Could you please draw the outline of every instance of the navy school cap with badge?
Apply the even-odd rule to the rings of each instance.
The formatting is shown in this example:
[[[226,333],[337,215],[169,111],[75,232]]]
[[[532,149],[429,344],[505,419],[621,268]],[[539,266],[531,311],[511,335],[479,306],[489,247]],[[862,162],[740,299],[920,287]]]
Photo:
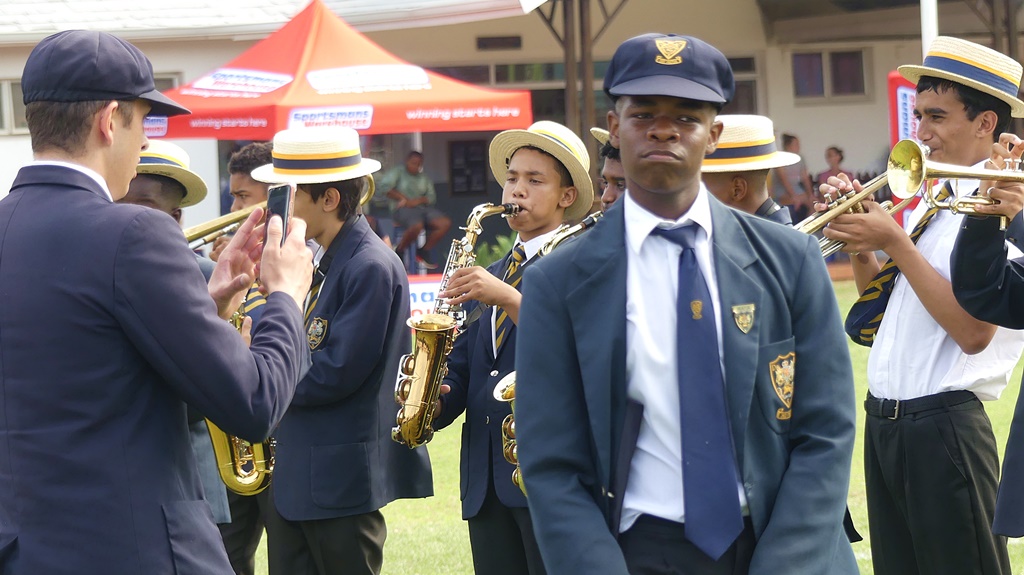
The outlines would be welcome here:
[[[730,64],[721,52],[709,44],[697,38],[670,34],[649,33],[626,40],[617,49],[605,75],[604,90],[613,99],[620,96],[668,96],[721,104],[729,103],[734,93],[734,80]]]
[[[78,30],[69,30],[46,37],[35,46],[28,58],[22,76],[23,101],[26,105],[33,102],[68,102],[142,99],[151,104],[151,114],[169,116],[189,114],[188,110],[156,90],[150,61],[139,49],[126,41],[105,32]]]

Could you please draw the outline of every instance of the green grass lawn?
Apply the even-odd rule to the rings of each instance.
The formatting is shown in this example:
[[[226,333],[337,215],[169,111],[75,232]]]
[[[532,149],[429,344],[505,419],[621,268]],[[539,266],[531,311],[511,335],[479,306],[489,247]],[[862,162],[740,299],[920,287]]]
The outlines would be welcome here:
[[[392,503],[383,510],[388,527],[383,573],[390,575],[464,575],[473,573],[466,524],[462,521],[459,497],[459,440],[461,420],[437,434],[428,446],[433,466],[435,497],[423,500],[408,500]],[[862,460],[862,435],[858,433],[854,456],[849,501],[852,516],[865,541],[853,545],[863,575],[872,575]],[[993,425],[1001,453],[1005,442],[1019,390],[1022,365],[1018,365],[1000,401],[986,402],[986,408]],[[850,344],[859,404],[867,391],[866,368],[868,348]],[[853,281],[834,284],[843,317],[856,298]],[[1014,573],[1020,573],[1024,566],[1024,540],[1011,538],[1009,550]],[[257,559],[257,573],[266,573],[266,549],[261,545]],[[859,419],[858,432],[863,429],[864,410],[858,409]]]

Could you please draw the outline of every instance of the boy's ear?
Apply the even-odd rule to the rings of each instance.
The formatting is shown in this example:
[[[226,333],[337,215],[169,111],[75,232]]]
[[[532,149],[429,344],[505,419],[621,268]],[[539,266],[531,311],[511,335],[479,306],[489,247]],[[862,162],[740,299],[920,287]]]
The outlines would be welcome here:
[[[340,191],[334,187],[330,187],[325,192],[321,199],[323,200],[323,210],[328,212],[338,209],[340,202]]]
[[[563,188],[561,197],[558,204],[560,208],[566,209],[574,203],[578,194],[577,190],[575,186],[568,186],[570,187]]]

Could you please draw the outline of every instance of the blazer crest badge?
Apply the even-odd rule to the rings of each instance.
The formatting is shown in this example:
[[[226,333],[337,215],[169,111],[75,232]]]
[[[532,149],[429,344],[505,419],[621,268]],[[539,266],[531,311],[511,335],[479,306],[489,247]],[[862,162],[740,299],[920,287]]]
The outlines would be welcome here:
[[[735,323],[742,333],[748,334],[752,328],[754,320],[756,305],[751,303],[732,306],[732,311]]]
[[[795,364],[795,352],[791,352],[785,355],[781,355],[769,364],[772,385],[776,394],[785,407],[777,409],[776,416],[778,420],[789,420],[792,415],[792,403],[794,386]]]
[[[666,65],[673,65],[682,63],[682,59],[678,54],[687,46],[687,40],[682,40],[656,39],[656,46],[661,55],[655,57],[656,63]]]
[[[311,351],[316,349],[323,341],[327,333],[328,320],[318,317],[314,317],[310,322],[307,332],[308,341]]]

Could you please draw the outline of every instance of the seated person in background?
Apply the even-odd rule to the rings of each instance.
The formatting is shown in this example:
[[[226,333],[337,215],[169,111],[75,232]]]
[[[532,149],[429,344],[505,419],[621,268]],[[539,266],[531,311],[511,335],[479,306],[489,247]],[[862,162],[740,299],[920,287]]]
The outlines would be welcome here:
[[[423,173],[423,155],[417,151],[411,151],[407,157],[404,166],[395,166],[380,177],[377,187],[391,200],[392,218],[396,226],[403,226],[405,230],[395,249],[401,256],[413,244],[424,229],[428,230],[424,245],[417,249],[417,262],[429,269],[437,268],[437,264],[431,260],[430,251],[445,235],[451,227],[451,219],[435,207],[436,195],[433,183],[427,175]]]
[[[622,166],[618,149],[610,144],[608,131],[603,129],[594,127],[590,130],[592,135],[602,144],[598,154],[604,159],[602,167],[600,184],[602,193],[601,197],[602,211],[604,211],[624,194],[626,189],[624,172]]]
[[[780,223],[788,225],[792,224],[790,213],[769,196],[767,185],[768,174],[770,169],[793,165],[800,161],[800,156],[776,149],[772,120],[766,117],[754,115],[720,115],[717,119],[723,123],[723,130],[716,150],[705,157],[702,167],[702,178],[706,187],[716,198],[730,207]]]
[[[190,159],[186,152],[177,145],[162,140],[150,140],[148,148],[141,155],[136,177],[130,183],[127,194],[116,203],[141,205],[167,213],[180,225],[182,221],[182,208],[200,203],[207,196],[207,186],[200,177],[189,169]],[[220,478],[206,420],[195,408],[187,406],[190,438],[206,499],[216,523],[225,524],[231,521],[225,485]],[[213,261],[197,255],[197,261],[208,282],[215,266]]]

